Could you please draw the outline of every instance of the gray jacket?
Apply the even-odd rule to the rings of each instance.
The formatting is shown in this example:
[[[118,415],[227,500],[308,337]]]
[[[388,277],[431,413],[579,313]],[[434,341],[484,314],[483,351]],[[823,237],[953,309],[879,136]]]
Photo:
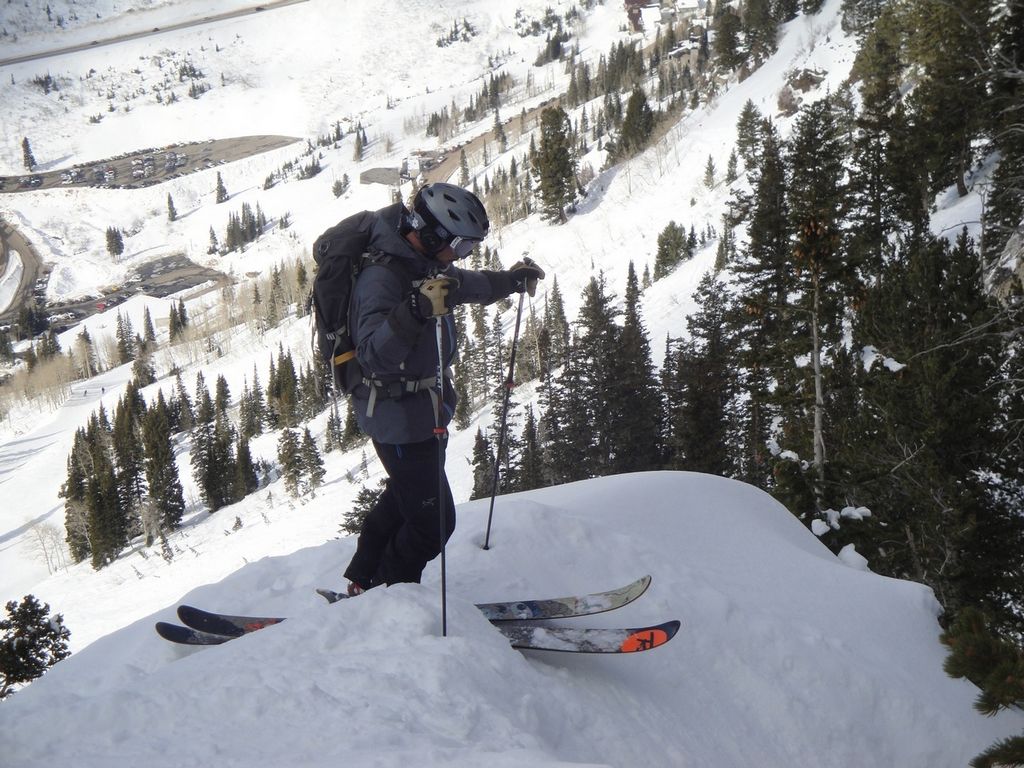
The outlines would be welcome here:
[[[434,436],[435,408],[431,394],[439,365],[435,321],[423,322],[414,315],[407,300],[415,281],[441,274],[455,279],[459,285],[449,290],[448,305],[470,303],[489,304],[511,295],[513,285],[506,272],[464,270],[453,265],[442,271],[438,262],[416,252],[400,232],[408,211],[400,202],[375,212],[366,211],[353,217],[370,235],[368,248],[390,256],[389,264],[371,263],[365,266],[357,279],[351,300],[350,315],[355,352],[366,379],[380,382],[380,386],[365,384],[357,387],[351,396],[360,428],[378,443],[397,444],[421,442]],[[442,317],[442,358],[446,371],[454,360],[457,343],[455,321],[450,313]],[[447,426],[454,413],[457,396],[447,373],[444,377],[444,404],[441,424]]]

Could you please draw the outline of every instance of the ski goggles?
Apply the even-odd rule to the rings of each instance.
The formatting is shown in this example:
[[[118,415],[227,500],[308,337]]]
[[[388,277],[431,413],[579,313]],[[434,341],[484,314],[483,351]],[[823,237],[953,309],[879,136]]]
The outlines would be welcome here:
[[[479,240],[460,237],[457,236],[450,241],[449,245],[452,249],[457,259],[463,259],[469,256],[472,251],[480,242]]]

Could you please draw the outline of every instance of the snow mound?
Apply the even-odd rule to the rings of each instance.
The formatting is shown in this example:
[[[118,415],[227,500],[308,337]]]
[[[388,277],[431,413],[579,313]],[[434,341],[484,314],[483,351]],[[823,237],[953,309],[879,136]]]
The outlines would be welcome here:
[[[973,686],[944,676],[935,598],[923,587],[847,567],[781,506],[764,493],[742,483],[698,474],[664,472],[611,477],[504,497],[497,502],[490,550],[481,550],[488,506],[485,500],[460,505],[458,529],[448,548],[448,637],[441,637],[438,563],[428,567],[423,585],[397,585],[328,607],[313,593],[313,586],[335,586],[355,543],[346,538],[277,558],[264,558],[182,597],[182,601],[231,612],[290,616],[288,621],[221,646],[195,649],[166,644],[151,629],[154,620],[174,620],[173,606],[89,645],[3,705],[5,721],[0,747],[12,767],[73,760],[77,766],[107,766],[115,754],[149,765],[476,766],[632,765],[639,759],[668,765],[763,766],[960,766],[994,739],[1023,727],[1019,712],[984,719],[972,711]],[[543,597],[613,588],[649,572],[654,578],[648,594],[619,611],[561,623],[612,627],[680,618],[684,629],[667,647],[636,656],[602,657],[516,652],[478,613],[471,603],[514,597]]]

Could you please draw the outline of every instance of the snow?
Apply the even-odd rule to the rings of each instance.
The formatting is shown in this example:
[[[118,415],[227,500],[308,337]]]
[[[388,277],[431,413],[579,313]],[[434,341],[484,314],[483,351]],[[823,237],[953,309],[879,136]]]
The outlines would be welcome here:
[[[788,512],[762,492],[737,482],[697,474],[653,473],[600,479],[501,498],[496,506],[491,550],[482,550],[487,501],[460,504],[458,530],[448,548],[448,637],[441,637],[438,564],[428,567],[423,584],[379,589],[329,607],[312,591],[316,585],[334,584],[353,547],[352,539],[335,540],[277,557],[261,557],[219,580],[181,595],[181,601],[238,613],[289,616],[288,621],[222,646],[197,649],[169,645],[153,633],[154,620],[175,620],[172,604],[95,642],[5,703],[1,746],[11,766],[71,761],[84,767],[107,765],[111,755],[129,755],[136,765],[418,765],[632,765],[639,759],[660,764],[733,766],[854,765],[960,766],[993,739],[1021,725],[1020,713],[985,719],[972,711],[973,686],[944,676],[934,598],[926,588],[845,567]],[[671,644],[644,654],[618,657],[581,657],[513,651],[472,606],[472,602],[613,588],[645,572],[655,577],[649,592],[625,609],[561,625],[633,625],[679,617],[684,626]],[[204,568],[207,558],[195,558],[189,567]]]
[[[890,357],[882,355],[876,347],[872,345],[867,345],[862,348],[861,353],[861,360],[865,371],[869,372],[876,362],[880,362],[886,369],[892,372],[898,372],[907,366]]]
[[[75,654],[1,705],[0,751],[6,765],[205,765],[537,766],[662,764],[731,766],[854,765],[961,766],[990,743],[1024,727],[1019,711],[983,719],[971,707],[976,688],[943,675],[936,600],[924,586],[878,576],[852,547],[835,557],[816,539],[832,527],[820,520],[811,532],[766,494],[740,483],[696,474],[656,473],[608,478],[499,498],[489,551],[482,551],[487,502],[469,502],[474,435],[492,426],[488,407],[450,441],[448,468],[460,520],[448,551],[448,637],[441,637],[438,563],[429,565],[422,585],[401,585],[327,607],[313,588],[337,588],[355,542],[337,532],[362,483],[374,488],[382,474],[369,449],[326,455],[326,485],[295,501],[276,483],[210,516],[190,476],[188,440],[175,445],[188,508],[183,528],[170,537],[171,560],[139,543],[99,572],[82,563],[50,573],[40,553],[42,529],[64,529],[60,493],[73,436],[101,404],[112,413],[131,374],[125,365],[73,385],[59,406],[15,403],[0,425],[0,599],[33,593],[65,616]],[[514,12],[568,11],[569,0],[496,3],[479,0],[314,0],[241,18],[0,69],[0,174],[20,174],[23,135],[44,169],[62,168],[164,143],[253,134],[295,135],[300,144],[219,167],[232,198],[220,206],[213,202],[215,170],[202,170],[144,190],[66,189],[0,194],[0,216],[28,236],[52,269],[50,301],[97,295],[149,260],[176,252],[234,277],[241,298],[247,279],[305,251],[321,231],[349,213],[390,203],[390,188],[356,183],[361,169],[398,164],[414,150],[440,148],[422,129],[430,113],[477,96],[494,60],[523,84],[505,118],[557,95],[567,83],[563,66],[531,67],[542,39],[520,38],[513,32]],[[702,184],[707,157],[724,170],[734,142],[736,118],[748,98],[771,115],[788,72],[805,67],[828,73],[807,101],[837,90],[848,75],[856,46],[838,27],[839,0],[827,0],[821,13],[785,25],[778,54],[743,82],[729,82],[646,153],[597,177],[579,211],[562,227],[529,218],[491,233],[506,265],[527,253],[549,274],[530,306],[538,313],[556,275],[571,321],[586,283],[601,272],[621,297],[629,261],[652,267],[658,234],[670,220],[695,229],[718,227],[730,190]],[[654,577],[650,591],[628,608],[561,626],[638,624],[679,618],[684,627],[670,645],[641,655],[603,658],[514,652],[471,603],[587,592],[620,586],[646,573]],[[252,4],[242,0],[76,0],[79,21],[58,32],[27,5],[5,5],[2,14],[19,39],[4,38],[4,56],[103,39]],[[209,385],[223,374],[235,399],[256,367],[262,380],[278,347],[290,350],[300,366],[309,360],[307,321],[293,319],[263,334],[242,325],[217,337],[215,354],[202,343],[162,347],[153,361],[162,379],[142,392],[149,402],[171,390],[175,365],[190,389],[200,369]],[[182,602],[230,612],[286,615],[289,621],[220,647],[189,650],[163,642],[152,629]],[[714,237],[689,261],[645,291],[642,310],[656,358],[664,337],[684,335],[696,286],[715,261]],[[372,139],[366,160],[354,162],[350,138],[323,151],[321,175],[262,189],[264,179],[339,120],[347,132],[361,121]],[[209,236],[246,202],[294,223],[227,257],[206,255]],[[94,340],[111,339],[121,312],[139,333],[148,308],[163,343],[171,300],[138,295],[83,322]],[[158,105],[146,89],[186,55],[203,68],[214,87],[200,98]],[[626,34],[619,3],[596,6],[577,26],[583,56],[593,62]],[[974,199],[943,201],[932,226],[951,233],[978,213]],[[465,16],[481,33],[472,43],[436,48],[435,38]],[[217,291],[185,300],[197,322],[224,309]],[[107,226],[124,229],[126,252],[116,261],[104,249]],[[44,96],[30,81],[45,72],[62,79],[60,96]],[[276,434],[253,441],[254,457],[276,458]],[[447,150],[491,127],[490,116],[453,138]],[[330,186],[346,173],[352,190],[335,200]],[[66,350],[83,330],[78,326],[59,337]],[[167,193],[173,195],[179,219],[166,220]],[[489,167],[525,151],[525,138]],[[108,88],[119,93],[117,111],[108,113]],[[525,406],[536,394],[526,385],[516,393]],[[49,0],[55,13],[66,13],[71,3]],[[323,416],[309,426],[322,438]],[[792,120],[775,118],[785,136]]]

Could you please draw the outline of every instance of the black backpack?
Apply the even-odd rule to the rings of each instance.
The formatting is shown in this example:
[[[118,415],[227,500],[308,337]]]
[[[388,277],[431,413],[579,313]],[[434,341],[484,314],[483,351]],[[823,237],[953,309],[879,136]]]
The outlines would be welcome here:
[[[313,255],[317,268],[309,300],[316,327],[316,340],[320,355],[331,370],[335,389],[349,394],[363,382],[363,372],[356,358],[349,317],[351,296],[356,279],[367,263],[384,264],[400,272],[405,280],[405,272],[388,256],[378,251],[368,251],[373,214],[363,213],[346,219],[322,233],[313,244]]]

